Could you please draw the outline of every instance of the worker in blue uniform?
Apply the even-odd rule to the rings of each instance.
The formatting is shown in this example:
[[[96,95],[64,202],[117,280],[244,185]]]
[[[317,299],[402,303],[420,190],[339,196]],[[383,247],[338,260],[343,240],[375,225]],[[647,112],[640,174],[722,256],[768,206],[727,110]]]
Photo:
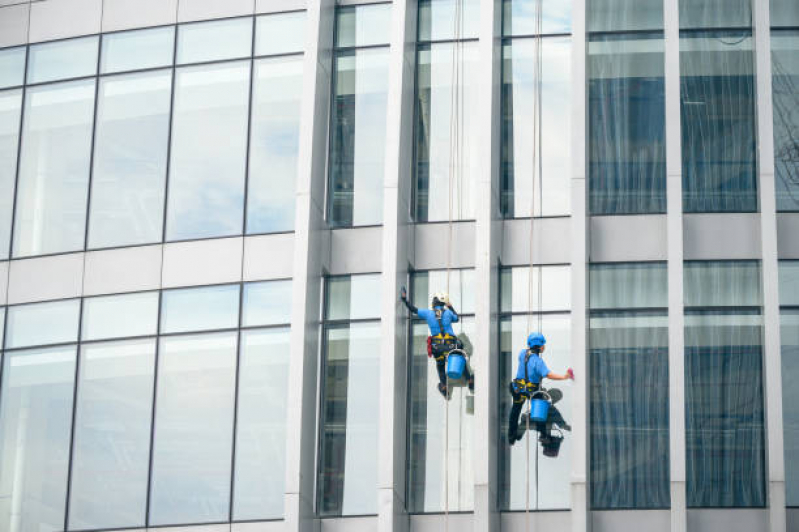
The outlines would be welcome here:
[[[459,316],[450,302],[447,294],[440,292],[433,295],[430,309],[419,309],[410,303],[407,298],[407,292],[403,286],[400,295],[400,299],[411,312],[426,321],[430,332],[428,340],[428,356],[435,358],[439,379],[438,390],[444,397],[448,398],[446,367],[446,362],[448,354],[455,349],[463,349],[463,345],[454,332],[452,324],[459,321]],[[467,381],[470,391],[474,392],[474,380],[467,365],[464,369],[463,378]]]
[[[520,434],[518,428],[519,417],[525,402],[541,387],[542,379],[547,378],[554,380],[561,380],[574,379],[574,374],[570,367],[564,375],[551,372],[541,356],[546,346],[546,339],[540,332],[529,333],[527,340],[527,348],[520,351],[518,359],[519,363],[516,378],[509,384],[510,392],[513,398],[513,404],[510,411],[509,422],[508,441],[511,446],[517,441],[522,439],[524,432]]]

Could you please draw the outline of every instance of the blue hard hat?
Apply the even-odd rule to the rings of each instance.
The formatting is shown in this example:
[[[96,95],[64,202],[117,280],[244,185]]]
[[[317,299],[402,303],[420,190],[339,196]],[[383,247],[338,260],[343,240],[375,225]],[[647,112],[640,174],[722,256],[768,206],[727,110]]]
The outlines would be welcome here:
[[[533,332],[528,336],[527,341],[528,348],[532,348],[544,346],[546,343],[546,339],[541,333],[537,332]]]

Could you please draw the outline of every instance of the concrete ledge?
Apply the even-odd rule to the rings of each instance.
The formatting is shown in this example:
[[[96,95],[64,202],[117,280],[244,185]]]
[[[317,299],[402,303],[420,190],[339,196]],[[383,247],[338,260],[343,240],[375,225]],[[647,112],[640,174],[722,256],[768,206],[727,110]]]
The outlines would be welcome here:
[[[204,285],[237,282],[241,280],[242,252],[242,237],[227,238],[177,243],[164,244],[162,283],[163,288]]]
[[[689,509],[687,513],[688,531],[695,532],[767,532],[769,520],[768,509]]]
[[[571,529],[571,511],[545,511],[543,512],[530,512],[529,516],[530,526],[531,530],[566,531]],[[524,512],[505,512],[501,514],[501,530],[504,532],[526,532],[525,524],[527,518]]]
[[[286,278],[293,278],[294,238],[294,233],[283,233],[279,234],[245,237],[244,248],[244,281],[253,281]]]
[[[595,262],[627,262],[650,261],[665,261],[667,257],[667,215],[631,215],[629,216],[606,216],[592,217],[590,224],[590,261]]]
[[[535,219],[533,223],[535,234],[533,239],[534,251],[534,263],[539,264],[567,264],[571,262],[571,218],[547,218]],[[500,259],[503,266],[509,266],[528,265],[530,260],[530,219],[509,219],[502,222],[502,246],[500,252]]]
[[[69,298],[80,297],[82,289],[84,258],[84,253],[67,254],[11,261],[8,291],[8,304],[13,304]]]
[[[777,213],[777,220],[778,254],[779,259],[799,259],[799,213]]]
[[[760,217],[759,213],[731,213],[729,214],[685,214],[683,219],[684,223],[684,260],[714,260],[759,259],[761,255],[761,238]]]
[[[614,532],[632,530],[645,530],[648,532],[669,532],[670,528],[670,512],[667,508],[666,510],[626,510],[604,511],[591,511],[592,532]]]
[[[436,269],[446,268],[448,260],[447,251],[449,232],[449,223],[421,223],[415,225],[414,231],[415,241],[413,264],[417,270]],[[475,259],[475,222],[466,221],[452,223],[452,243],[450,264],[452,268],[473,268]]]
[[[86,253],[83,292],[85,296],[160,289],[161,282],[162,250],[162,245],[147,246],[95,251]]]
[[[365,227],[359,228],[335,229],[330,232],[330,255],[328,267],[329,273],[333,275],[346,274],[380,272],[382,268],[382,249],[383,227]]]

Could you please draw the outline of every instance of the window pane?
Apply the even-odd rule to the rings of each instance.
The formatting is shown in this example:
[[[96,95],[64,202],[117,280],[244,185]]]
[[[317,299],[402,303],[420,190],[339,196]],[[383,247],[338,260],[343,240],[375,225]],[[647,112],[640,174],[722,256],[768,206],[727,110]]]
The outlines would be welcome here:
[[[388,44],[390,32],[391,4],[370,5],[342,7],[337,8],[336,31],[336,47],[349,47],[366,46],[382,44]]]
[[[799,211],[799,144],[796,133],[799,129],[799,108],[796,104],[799,94],[799,31],[773,31],[771,36],[772,56],[773,108],[774,147],[775,155],[775,180],[777,200],[777,211]],[[799,2],[796,7],[798,20],[799,18]]]
[[[668,304],[667,281],[667,263],[618,263],[616,264],[591,264],[589,281],[590,289],[590,303],[591,309],[623,309],[666,308]]]
[[[590,158],[589,166],[590,210],[592,214],[639,214],[666,213],[665,103],[663,34],[656,33],[647,35],[639,34],[592,38],[589,47],[589,128]]]
[[[83,340],[94,340],[153,335],[157,334],[158,306],[159,298],[157,292],[150,292],[125,295],[119,295],[89,298],[84,299],[81,335]]]
[[[502,312],[513,312],[571,310],[571,279],[569,266],[547,266],[545,267],[533,267],[533,290],[531,295],[529,286],[530,272],[530,267],[522,267],[506,268],[501,270],[501,297],[500,306]],[[541,299],[541,306],[539,310],[539,283],[542,290]],[[543,272],[543,278],[539,279]]]
[[[592,32],[609,32],[649,30],[663,29],[663,0],[592,0],[587,3],[588,30]]]
[[[323,516],[356,515],[377,514],[378,421],[379,373],[380,323],[366,323],[326,329],[323,388],[319,452],[320,460],[318,484],[318,513]]]
[[[326,311],[325,315],[327,320],[339,320],[356,319],[379,318],[380,314],[380,274],[371,274],[367,275],[357,275],[326,278],[327,293],[326,300]]]
[[[274,281],[250,283],[244,285],[242,326],[246,327],[281,324],[287,324],[291,322],[292,299],[292,280]]]
[[[6,307],[0,307],[0,351],[2,351],[2,347],[4,344],[5,318],[6,312]]]
[[[237,415],[236,459],[233,520],[275,519],[282,518],[284,514],[287,404],[290,342],[289,328],[258,331],[244,331],[241,336],[241,353],[238,408]]]
[[[477,74],[477,45],[473,42],[463,43],[461,73],[463,82],[460,86],[460,111],[454,106],[453,93],[452,43],[419,46],[417,70],[417,102],[415,190],[415,218],[417,222],[449,220],[450,196],[453,220],[474,219],[473,182],[478,178],[480,151],[476,146],[479,141],[478,123],[474,110],[477,106],[476,78]],[[453,136],[451,128],[453,111],[457,114],[460,130],[459,135]],[[451,173],[450,168],[454,162],[455,171]]]
[[[388,48],[338,52],[335,62],[335,81],[331,125],[330,154],[330,183],[328,193],[329,222],[333,226],[379,225],[382,221],[384,173],[384,154],[386,135],[386,118],[388,83]]]
[[[252,17],[240,18],[180,25],[178,29],[177,58],[177,63],[182,64],[249,57],[252,49]]]
[[[447,292],[447,287],[451,303],[459,314],[471,314],[475,312],[475,273],[473,269],[463,269],[461,270],[450,270],[449,275],[446,270],[419,272],[412,273],[412,290],[410,297],[414,305],[420,308],[427,308],[431,306],[433,293],[442,292]]]
[[[679,0],[679,17],[681,29],[706,28],[751,27],[752,19],[752,0]]]
[[[570,195],[571,151],[570,142],[563,140],[570,138],[571,80],[571,38],[544,38],[542,46],[541,139],[541,166],[544,183],[539,183],[541,177],[536,160],[535,168],[536,178],[533,186],[533,117],[536,113],[534,102],[536,49],[534,40],[527,39],[517,40],[503,47],[502,127],[501,174],[501,206],[504,217],[529,217],[532,209],[538,217],[570,214]]]
[[[15,532],[54,532],[63,530],[71,430],[75,365],[75,346],[5,353],[3,363],[3,384],[0,399],[0,501],[0,528]]]
[[[32,45],[29,52],[27,83],[38,83],[56,80],[96,75],[97,70],[98,36],[91,36],[82,38]]]
[[[80,300],[76,299],[55,302],[32,304],[8,308],[6,340],[6,348],[11,348],[73,342],[77,341],[80,306]]]
[[[243,206],[246,155],[250,67],[248,61],[226,64],[179,69],[176,75],[167,218],[167,240],[178,240],[242,234]]]
[[[453,40],[456,36],[456,8],[458,2],[462,2],[462,11],[460,15],[460,23],[461,27],[460,38],[478,38],[480,9],[479,0],[419,0],[418,41],[445,40]]]
[[[14,228],[14,256],[24,256],[81,250],[84,246],[88,184],[90,164],[95,88],[95,80],[86,80],[45,86],[28,89],[25,108],[17,198],[16,221]]]
[[[87,345],[82,347],[76,411],[69,521],[69,528],[75,530],[135,527],[144,527],[149,465],[150,433],[155,354],[155,339]]]
[[[302,56],[259,60],[255,62],[252,110],[249,175],[248,179],[247,234],[293,230],[295,219],[295,194],[298,160],[303,62]]]
[[[685,212],[753,212],[757,210],[756,159],[756,133],[753,46],[751,30],[729,32],[682,34],[680,42],[682,148],[683,188],[683,208]],[[725,6],[719,13],[729,11]]]
[[[174,50],[174,36],[175,30],[173,26],[157,28],[108,34],[103,36],[102,45],[101,73],[119,72],[172,65]]]
[[[95,248],[132,245],[159,242],[162,238],[165,185],[172,78],[171,70],[101,78],[97,114],[88,247]]]
[[[799,374],[799,310],[785,310],[781,311],[782,375],[783,407],[786,495],[786,505],[792,507],[799,506],[799,389],[796,385]]]
[[[160,342],[154,442],[150,511],[150,526],[228,521],[229,516],[236,355],[237,347],[237,332],[186,337],[161,338]]]
[[[520,35],[532,35],[537,33],[536,26],[536,0],[503,0],[503,36]],[[543,34],[563,33],[571,33],[571,0],[547,0],[542,2],[542,13],[541,30]]]
[[[286,53],[303,52],[305,44],[305,27],[306,15],[304,11],[290,13],[274,14],[256,17],[256,32],[255,55],[281,54]]]
[[[21,47],[11,48],[0,50],[0,88],[23,85],[24,81],[25,60],[26,48],[22,45]]]
[[[684,290],[685,306],[706,307],[727,307],[760,306],[762,302],[759,261],[708,261],[706,262],[686,262],[684,269]]]
[[[780,305],[787,306],[799,306],[799,261],[786,261],[784,260],[779,262],[779,281]]]
[[[239,301],[239,285],[234,285],[217,286],[163,291],[162,299],[161,333],[171,333],[232,328],[238,327]]]
[[[783,26],[789,26],[794,27],[799,26],[799,3],[795,2],[795,0],[770,0],[771,12],[770,21],[772,27]]]
[[[22,89],[0,92],[0,190],[4,191],[0,196],[0,260],[6,260],[10,249],[11,227],[17,164],[21,106],[22,106]]]
[[[689,507],[762,507],[766,506],[765,487],[765,461],[762,362],[762,320],[759,313],[686,312],[685,325],[686,459],[687,485],[687,503]]]

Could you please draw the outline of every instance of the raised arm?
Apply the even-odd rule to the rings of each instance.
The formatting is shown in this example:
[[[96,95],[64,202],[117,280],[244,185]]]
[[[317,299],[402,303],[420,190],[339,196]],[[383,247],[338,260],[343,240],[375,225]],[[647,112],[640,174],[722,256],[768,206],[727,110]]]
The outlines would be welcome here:
[[[565,380],[574,379],[574,375],[573,371],[570,367],[564,375],[558,374],[550,371],[547,375],[546,378],[553,380]]]
[[[408,301],[407,296],[407,292],[405,287],[401,287],[400,298],[401,300],[412,314],[418,314],[418,308],[413,305]]]
[[[459,317],[456,311],[452,305],[453,304],[448,304],[447,307],[452,313],[453,314],[453,318],[452,320],[453,322],[457,322],[459,321]]]

